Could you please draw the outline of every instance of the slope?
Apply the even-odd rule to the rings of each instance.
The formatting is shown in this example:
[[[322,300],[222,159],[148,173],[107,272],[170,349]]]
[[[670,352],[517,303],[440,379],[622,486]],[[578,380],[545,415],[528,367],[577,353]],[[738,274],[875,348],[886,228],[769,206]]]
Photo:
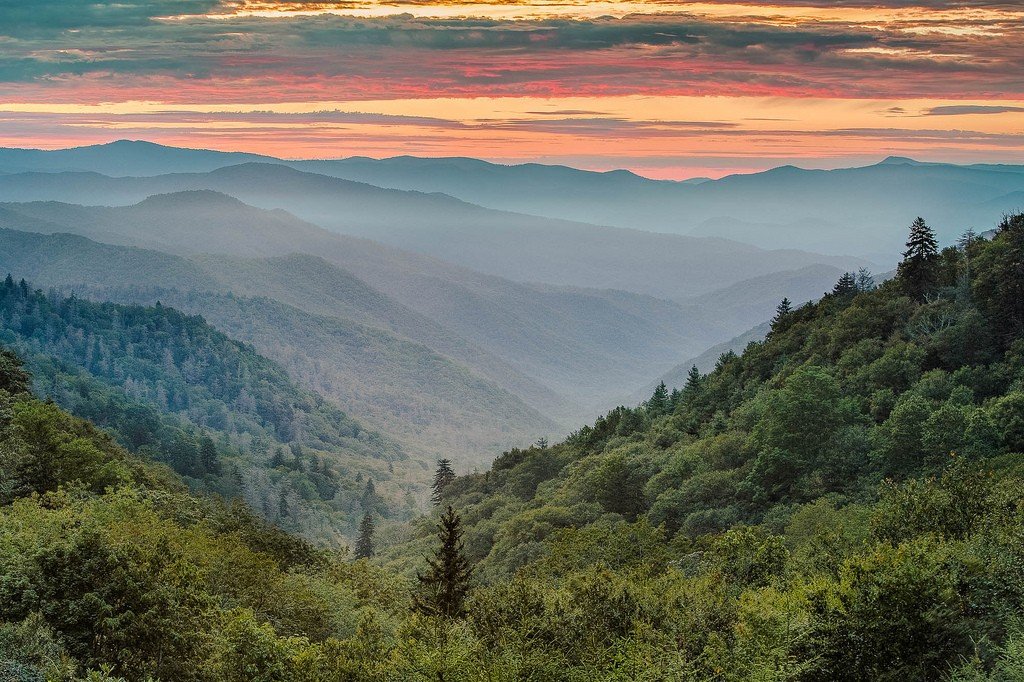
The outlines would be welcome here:
[[[860,264],[854,259],[795,251],[766,250],[724,240],[660,234],[638,230],[610,228],[482,208],[445,195],[384,189],[356,182],[298,171],[279,164],[248,163],[199,174],[181,174],[144,178],[114,178],[84,173],[30,174],[0,176],[0,201],[58,200],[86,204],[134,204],[152,195],[202,189],[219,191],[261,208],[280,208],[332,231],[375,239],[403,249],[431,255],[465,267],[519,281],[590,287],[614,287],[671,299],[711,291],[752,276],[824,262],[848,269]],[[641,218],[631,225],[651,227]]]
[[[378,421],[396,424],[408,449],[419,457],[431,458],[437,450],[451,451],[457,458],[478,461],[511,442],[529,441],[556,428],[548,420],[526,406],[521,400],[426,347],[381,330],[333,317],[319,316],[267,299],[255,300],[230,294],[216,279],[193,262],[159,252],[100,244],[83,238],[60,234],[45,236],[0,229],[0,268],[52,286],[59,286],[105,300],[116,291],[122,301],[153,303],[179,295],[186,311],[206,316],[213,324],[244,340],[266,339],[260,350],[293,371],[300,369],[308,387],[325,390],[352,413],[380,428]],[[416,425],[401,418],[403,413],[420,411]],[[456,424],[472,424],[464,436],[457,436]],[[289,345],[274,340],[286,338],[294,339]]]
[[[367,429],[326,400],[295,385],[281,367],[209,326],[201,317],[189,317],[167,306],[140,307],[49,296],[9,277],[0,286],[0,341],[26,358],[39,392],[73,413],[113,430],[121,444],[139,454],[168,464],[196,488],[233,497],[243,497],[270,519],[311,537],[334,542],[354,528],[352,503],[363,491],[355,480],[370,475],[389,480],[388,463],[407,457],[395,443]],[[285,446],[297,464],[287,475],[276,469],[272,454]],[[291,507],[287,518],[279,518],[279,502],[285,498]],[[381,488],[396,495],[398,480]]]
[[[782,167],[763,172],[694,183],[649,180],[626,171],[599,173],[558,166],[527,164],[507,166],[473,159],[397,157],[390,159],[358,158],[296,161],[228,155],[121,141],[113,145],[89,148],[95,163],[73,165],[58,152],[45,153],[33,168],[50,171],[84,170],[113,173],[132,145],[139,156],[194,159],[185,165],[154,163],[153,167],[133,167],[140,175],[143,170],[206,172],[214,165],[256,160],[393,189],[445,194],[488,208],[572,221],[677,234],[706,233],[714,225],[723,231],[710,233],[773,248],[828,249],[830,253],[868,254],[877,259],[891,258],[899,246],[901,230],[926,206],[942,239],[950,240],[967,226],[989,224],[1016,207],[995,200],[1024,189],[1024,166],[981,164],[961,166],[893,157],[871,166],[821,171]],[[0,151],[0,168],[18,171],[18,165],[3,166],[3,153],[14,154],[16,150]],[[65,200],[89,202],[87,197]]]
[[[130,207],[94,208],[52,203],[10,204],[7,208],[28,214],[28,221],[68,221],[66,228],[114,241],[166,248],[188,255],[199,249],[219,249],[235,254],[303,252],[313,254],[350,273],[401,306],[415,312],[421,318],[392,329],[405,335],[417,328],[424,332],[413,339],[431,345],[440,335],[421,324],[424,318],[460,340],[501,361],[495,364],[478,352],[463,354],[454,339],[435,349],[453,355],[507,388],[544,399],[545,410],[552,404],[543,394],[552,392],[570,400],[568,414],[578,415],[603,405],[625,385],[633,385],[670,367],[682,353],[693,352],[730,335],[693,323],[682,313],[641,296],[623,297],[613,305],[599,292],[533,286],[483,274],[365,240],[330,233],[293,218],[283,223],[283,215],[251,208],[221,195],[187,193],[155,198]],[[322,291],[313,297],[322,303],[334,295],[324,289],[324,280],[297,274]],[[286,302],[307,306],[303,298],[292,295]],[[323,275],[323,263],[306,262]],[[333,273],[327,278],[347,278],[345,273]],[[333,312],[309,306],[308,312]],[[257,265],[239,266],[249,271]]]

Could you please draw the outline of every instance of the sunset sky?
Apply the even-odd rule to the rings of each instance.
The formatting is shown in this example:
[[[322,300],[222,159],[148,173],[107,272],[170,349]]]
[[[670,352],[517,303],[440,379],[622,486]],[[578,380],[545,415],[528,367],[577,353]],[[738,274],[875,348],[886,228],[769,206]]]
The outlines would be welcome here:
[[[917,0],[784,0],[780,2],[586,2],[581,0],[478,3],[385,2],[266,2],[251,0],[0,0],[0,146],[55,148],[130,138],[187,146],[260,152],[289,157],[395,156],[472,156],[505,162],[538,161],[597,169],[628,168],[652,177],[679,178],[756,170],[788,163],[817,168],[870,163],[892,154],[939,161],[1024,163],[1024,2]]]

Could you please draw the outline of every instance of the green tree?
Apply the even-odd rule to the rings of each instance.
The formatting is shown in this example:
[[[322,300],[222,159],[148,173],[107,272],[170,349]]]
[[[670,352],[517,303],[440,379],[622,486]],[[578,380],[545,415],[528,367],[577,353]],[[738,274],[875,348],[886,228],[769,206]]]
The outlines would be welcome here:
[[[384,515],[385,507],[384,500],[376,490],[376,486],[373,479],[369,478],[364,489],[360,502],[364,512]]]
[[[418,593],[414,595],[413,608],[419,613],[450,618],[458,618],[465,615],[465,603],[469,590],[471,577],[473,570],[465,556],[461,518],[449,504],[439,521],[437,536],[440,542],[440,546],[432,557],[426,559],[429,569],[426,574],[417,574],[419,585]]]
[[[994,326],[996,331],[1008,346],[1024,332],[1024,213],[1004,218],[995,237],[974,259],[972,289],[979,306]]]
[[[835,285],[832,292],[834,295],[842,297],[847,296],[851,296],[857,292],[857,286],[854,274],[850,272],[845,272],[839,279]]]
[[[691,396],[695,395],[701,388],[703,381],[702,376],[696,365],[693,365],[688,372],[686,382],[684,388],[685,393]]]
[[[282,486],[279,496],[278,507],[278,515],[280,519],[287,519],[290,515],[290,511],[288,502],[286,489]]]
[[[375,552],[374,541],[375,525],[372,513],[365,513],[361,521],[359,528],[359,533],[355,547],[355,557],[358,559],[367,559],[373,557]]]
[[[655,389],[651,397],[647,402],[647,411],[650,416],[655,417],[661,416],[667,414],[670,406],[669,395],[665,382],[661,381]]]
[[[777,306],[775,316],[770,320],[771,331],[774,332],[780,331],[785,325],[793,311],[792,303],[788,297],[784,297]]]
[[[858,270],[856,277],[856,287],[859,292],[868,292],[873,291],[876,287],[874,277],[868,268],[863,267]]]
[[[210,475],[216,475],[220,473],[221,467],[218,452],[215,444],[208,434],[204,434],[200,440],[199,449],[199,456],[200,466],[203,472]]]
[[[0,346],[0,389],[11,394],[27,393],[30,389],[31,379],[29,374],[23,368],[20,359],[12,352]]]
[[[452,469],[450,460],[444,458],[437,460],[437,467],[431,489],[432,489],[431,501],[435,506],[439,506],[442,502],[445,489],[455,480],[456,476],[454,470]]]
[[[938,247],[935,234],[919,216],[910,227],[910,234],[906,243],[906,249],[903,253],[903,259],[898,268],[898,275],[907,294],[918,301],[924,300],[925,296],[935,286],[937,275],[936,268],[938,261]]]

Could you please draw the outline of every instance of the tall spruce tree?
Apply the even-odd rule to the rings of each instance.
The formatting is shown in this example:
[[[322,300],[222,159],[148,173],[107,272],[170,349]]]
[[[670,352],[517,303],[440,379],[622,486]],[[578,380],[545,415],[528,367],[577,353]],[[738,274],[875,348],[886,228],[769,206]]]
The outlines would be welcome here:
[[[278,515],[280,519],[284,519],[290,516],[289,504],[288,503],[286,491],[283,486],[280,491],[278,506]]]
[[[670,403],[668,390],[664,381],[661,381],[655,389],[651,397],[647,403],[647,412],[650,416],[655,417],[664,415],[669,412]]]
[[[0,389],[11,394],[27,393],[30,389],[31,377],[23,368],[20,358],[14,353],[4,348],[0,348]]]
[[[775,316],[771,319],[770,324],[771,331],[778,331],[786,321],[793,310],[791,301],[788,297],[784,297],[777,306]]]
[[[385,511],[384,504],[384,500],[379,493],[377,493],[375,484],[373,479],[369,478],[364,489],[360,502],[363,510],[368,513],[377,513],[383,516]]]
[[[856,287],[858,291],[863,292],[873,291],[876,287],[873,275],[868,268],[863,267],[858,270],[856,278]]]
[[[695,394],[701,387],[703,380],[701,374],[696,365],[692,365],[687,375],[686,383],[684,388],[684,392],[690,395]]]
[[[903,260],[899,265],[898,274],[907,294],[916,300],[924,300],[926,294],[934,287],[937,277],[938,245],[935,234],[919,216],[910,227],[910,233],[906,244],[907,250],[903,252]]]
[[[832,293],[837,296],[850,296],[857,292],[856,280],[854,274],[850,272],[845,272],[839,279],[835,285]]]
[[[417,574],[419,589],[414,596],[413,609],[423,614],[451,618],[458,618],[465,615],[465,600],[469,590],[469,582],[473,570],[464,554],[463,532],[460,517],[449,504],[439,521],[437,535],[441,544],[433,557],[426,558],[430,570],[425,574]]]
[[[450,460],[443,458],[438,460],[434,480],[432,484],[432,490],[431,501],[436,506],[440,506],[443,499],[444,490],[455,480],[456,476],[454,470],[452,469]]]
[[[359,533],[355,547],[355,557],[358,559],[367,559],[373,557],[375,553],[374,540],[375,527],[373,515],[367,511],[364,515],[360,524]]]
[[[205,474],[216,475],[220,473],[221,469],[220,462],[216,446],[212,439],[208,435],[204,434],[200,439],[199,454],[200,467]]]
[[[957,240],[957,245],[964,255],[964,267],[961,278],[961,285],[968,288],[971,277],[971,262],[972,252],[979,238],[974,228],[967,228]]]

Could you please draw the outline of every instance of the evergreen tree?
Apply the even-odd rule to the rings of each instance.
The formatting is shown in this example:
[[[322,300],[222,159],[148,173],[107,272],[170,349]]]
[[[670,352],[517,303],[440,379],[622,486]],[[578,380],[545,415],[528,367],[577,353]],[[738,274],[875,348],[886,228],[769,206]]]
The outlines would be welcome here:
[[[971,275],[971,259],[973,247],[978,242],[978,236],[973,228],[969,228],[957,239],[957,245],[964,255],[964,267],[960,283],[965,288],[969,287]]]
[[[288,502],[285,488],[283,486],[280,491],[278,507],[278,514],[280,519],[285,519],[290,515]]]
[[[360,502],[364,512],[369,513],[374,513],[383,516],[385,515],[384,499],[377,493],[374,480],[369,478],[364,489]]]
[[[837,296],[849,296],[857,292],[856,280],[852,272],[845,272],[838,280],[833,289],[832,293]]]
[[[701,389],[703,379],[696,365],[692,365],[687,375],[686,383],[683,391],[691,396]]]
[[[432,486],[431,502],[436,506],[440,506],[443,496],[444,490],[455,480],[456,476],[454,471],[451,466],[450,460],[442,458],[438,460],[437,468]]]
[[[788,297],[784,297],[777,306],[775,315],[770,322],[770,330],[769,335],[773,332],[780,330],[792,312],[792,304]]]
[[[417,574],[419,585],[418,593],[414,596],[413,609],[423,614],[453,618],[465,616],[465,600],[469,590],[469,581],[473,570],[464,554],[463,532],[460,517],[449,505],[440,518],[437,534],[441,544],[433,557],[426,559],[429,569],[426,575]]]
[[[13,394],[27,393],[30,389],[31,377],[22,367],[21,359],[14,353],[0,347],[0,390]]]
[[[669,397],[669,401],[670,411],[675,411],[675,409],[679,404],[682,398],[682,391],[677,388],[673,388],[671,392]]]
[[[375,530],[373,515],[367,511],[364,515],[359,528],[359,534],[355,547],[355,557],[358,559],[370,558],[374,555],[375,551],[373,539]]]
[[[772,321],[774,323],[788,315],[792,312],[792,305],[788,297],[784,297],[777,306],[776,310],[776,314]]]
[[[647,403],[647,412],[651,417],[661,416],[668,413],[669,409],[669,394],[665,383],[662,380],[655,389],[651,397]]]
[[[270,462],[271,468],[275,468],[279,467],[284,466],[284,453],[283,448],[277,447],[275,450]]]
[[[209,436],[204,434],[200,441],[199,450],[199,455],[200,467],[204,473],[215,475],[220,473],[220,463],[216,446],[213,441]]]
[[[538,448],[543,450],[547,448],[549,444],[547,437],[541,437],[534,443]]]
[[[873,275],[868,268],[863,267],[858,270],[856,278],[856,287],[858,291],[863,292],[873,291],[876,287]]]
[[[921,301],[935,284],[937,276],[936,267],[938,259],[938,248],[935,234],[919,216],[910,227],[910,234],[906,243],[907,250],[903,254],[903,260],[898,267],[898,273],[905,290],[913,299]]]

